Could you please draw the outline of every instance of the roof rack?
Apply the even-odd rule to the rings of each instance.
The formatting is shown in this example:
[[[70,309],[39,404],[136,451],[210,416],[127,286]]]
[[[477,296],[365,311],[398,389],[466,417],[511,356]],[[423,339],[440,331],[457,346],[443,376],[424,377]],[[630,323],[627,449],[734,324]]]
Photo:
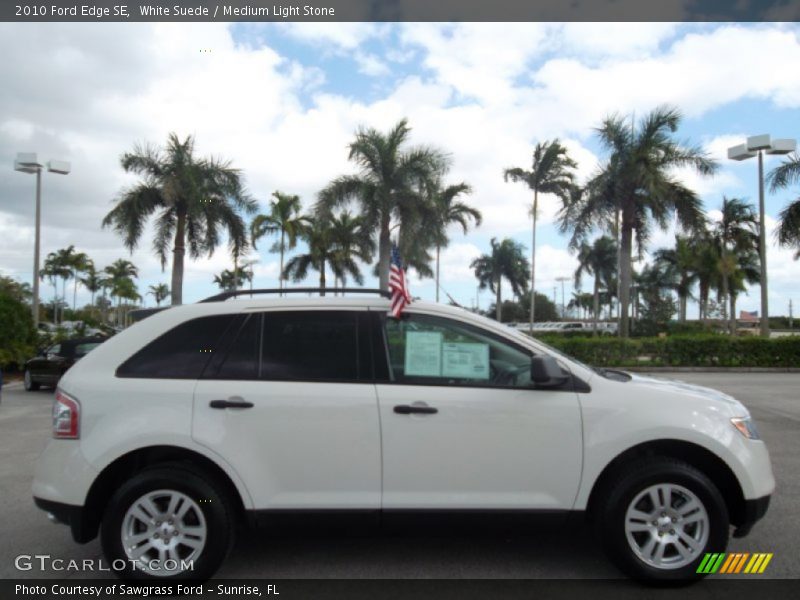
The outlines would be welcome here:
[[[286,294],[309,293],[319,293],[323,292],[332,293],[348,293],[375,294],[387,298],[391,297],[390,293],[384,290],[367,288],[325,288],[304,287],[300,288],[288,288],[284,289],[274,288],[247,290],[249,289],[243,289],[228,291],[203,299],[200,303],[218,302],[239,296],[262,294]]]

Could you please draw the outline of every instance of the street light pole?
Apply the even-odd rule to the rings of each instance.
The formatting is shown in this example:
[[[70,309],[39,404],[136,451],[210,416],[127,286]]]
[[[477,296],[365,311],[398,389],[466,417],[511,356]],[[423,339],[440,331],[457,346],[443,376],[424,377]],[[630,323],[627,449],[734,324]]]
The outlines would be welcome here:
[[[763,167],[763,150],[758,150],[759,206],[759,245],[760,267],[760,274],[761,312],[760,333],[762,337],[770,337],[768,315],[769,315],[768,304],[768,283],[766,247],[765,212],[764,178]],[[735,325],[736,316],[731,314],[731,316]]]
[[[39,288],[40,256],[41,202],[41,167],[36,169],[36,195],[35,218],[35,242],[34,255],[33,278],[33,293],[32,308],[34,328],[38,333],[39,315]]]
[[[38,162],[36,153],[18,153],[14,165],[16,171],[32,174],[36,174],[35,238],[33,276],[32,289],[33,293],[32,306],[32,313],[34,328],[38,331],[39,317],[39,287],[41,220],[41,176],[44,165]],[[62,161],[51,161],[46,165],[49,172],[67,175],[71,171],[70,163]]]
[[[746,143],[728,148],[728,159],[740,161],[755,157],[758,158],[759,225],[760,288],[761,296],[760,332],[763,337],[769,337],[768,283],[766,247],[767,243],[765,221],[765,205],[763,159],[763,153],[772,154],[788,154],[796,150],[796,139],[780,139],[772,140],[769,134],[764,134],[748,137]]]

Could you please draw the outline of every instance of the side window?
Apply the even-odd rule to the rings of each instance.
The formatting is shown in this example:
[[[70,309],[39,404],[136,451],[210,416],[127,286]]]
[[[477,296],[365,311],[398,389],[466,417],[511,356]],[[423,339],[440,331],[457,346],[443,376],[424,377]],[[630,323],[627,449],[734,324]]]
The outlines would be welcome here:
[[[263,333],[260,378],[266,380],[334,381],[355,381],[360,379],[358,321],[358,311],[295,311],[291,312],[268,312],[263,314]]]
[[[204,374],[204,378],[252,380],[258,378],[258,365],[259,347],[261,335],[261,324],[262,316],[258,314],[250,314],[235,334],[235,337],[225,353],[219,357],[219,368],[209,370],[216,371],[211,374]]]
[[[99,341],[98,343],[85,343],[76,345],[74,353],[75,357],[78,358],[85,356],[89,352],[95,348],[100,345]]]
[[[46,355],[56,355],[61,356],[61,344],[55,344],[46,350]]]
[[[400,320],[387,318],[385,327],[392,380],[399,383],[426,385],[441,383],[466,386],[515,387],[530,387],[531,353],[477,328],[448,319],[410,314]]]
[[[162,335],[139,350],[119,367],[116,373],[118,377],[185,379],[198,379],[207,363],[217,349],[217,344],[230,325],[236,320],[236,315],[216,315],[191,320],[181,324]]]

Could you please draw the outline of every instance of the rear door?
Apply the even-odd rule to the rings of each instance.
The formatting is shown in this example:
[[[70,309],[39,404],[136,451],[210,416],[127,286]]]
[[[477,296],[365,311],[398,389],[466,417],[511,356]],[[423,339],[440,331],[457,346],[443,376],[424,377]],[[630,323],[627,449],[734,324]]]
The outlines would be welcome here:
[[[373,383],[366,310],[291,310],[250,313],[226,349],[212,359],[194,393],[193,439],[213,449],[232,465],[246,484],[257,509],[379,509],[381,488],[380,435],[376,391]]]

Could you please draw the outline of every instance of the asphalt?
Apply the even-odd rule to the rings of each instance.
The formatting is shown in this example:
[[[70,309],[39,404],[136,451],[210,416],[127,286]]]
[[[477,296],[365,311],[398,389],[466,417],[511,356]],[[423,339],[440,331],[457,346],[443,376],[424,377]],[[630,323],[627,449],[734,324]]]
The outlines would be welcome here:
[[[594,579],[617,578],[621,576],[605,559],[589,532],[549,533],[526,538],[474,537],[415,537],[381,536],[271,537],[255,530],[240,537],[236,547],[218,574],[219,578],[501,578]],[[800,557],[797,551],[800,534],[800,403],[800,373],[661,373],[657,375],[696,383],[729,392],[748,406],[771,453],[778,486],[768,514],[745,539],[732,539],[728,551],[751,552],[771,552],[775,555],[763,577],[800,579]],[[20,555],[46,555],[67,560],[100,559],[101,551],[97,540],[85,545],[74,544],[66,527],[49,523],[44,513],[33,506],[30,493],[34,462],[49,437],[52,391],[25,393],[17,383],[4,387],[0,411],[0,497],[3,509],[0,519],[0,578],[109,577],[102,573],[61,572],[42,570],[18,571],[14,559]]]

